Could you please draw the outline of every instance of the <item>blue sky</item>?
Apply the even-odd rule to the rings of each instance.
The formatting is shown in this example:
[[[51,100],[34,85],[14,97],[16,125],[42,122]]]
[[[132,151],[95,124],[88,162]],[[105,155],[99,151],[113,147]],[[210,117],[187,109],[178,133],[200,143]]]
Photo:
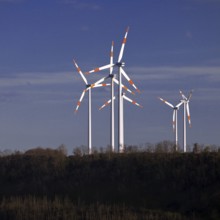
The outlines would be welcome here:
[[[84,87],[84,83],[73,66],[72,59],[75,58],[82,71],[86,71],[109,62],[109,55],[112,39],[115,43],[114,52],[115,60],[117,59],[121,44],[126,28],[130,27],[127,42],[123,59],[126,65],[124,69],[141,91],[140,95],[128,96],[143,105],[143,109],[137,108],[129,103],[125,103],[125,144],[139,144],[149,142],[155,143],[162,140],[173,140],[174,136],[171,123],[172,111],[156,98],[160,96],[174,104],[180,101],[179,88],[187,94],[191,89],[195,89],[190,104],[192,127],[187,129],[187,143],[220,144],[219,132],[220,128],[219,112],[220,102],[220,0],[150,0],[146,1],[102,0],[0,0],[0,138],[0,149],[23,150],[38,146],[55,148],[64,143],[71,153],[74,146],[87,145],[87,96],[83,101],[78,113],[74,115],[74,109]],[[93,89],[92,95],[93,101],[93,145],[99,147],[109,145],[109,109],[97,110],[110,96],[109,88]],[[108,71],[86,76],[89,82],[93,82],[108,74]],[[180,146],[182,139],[182,108],[179,112],[179,130]]]

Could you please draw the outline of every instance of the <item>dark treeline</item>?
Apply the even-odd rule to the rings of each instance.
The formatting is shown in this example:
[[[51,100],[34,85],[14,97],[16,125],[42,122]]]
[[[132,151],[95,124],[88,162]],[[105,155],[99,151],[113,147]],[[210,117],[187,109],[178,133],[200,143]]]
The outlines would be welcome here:
[[[0,157],[0,219],[114,219],[220,219],[220,153],[207,151],[200,153],[196,152],[192,153],[168,153],[130,152],[121,154],[107,153],[98,153],[91,155],[83,155],[67,156],[62,149],[56,150],[38,148],[22,153],[18,153],[8,156]]]
[[[127,153],[134,152],[163,153],[170,153],[179,152],[179,153],[183,152],[183,149],[179,146],[175,147],[175,142],[167,140],[166,140],[155,143],[145,143],[137,145],[125,145],[125,152]],[[196,143],[195,143],[191,146],[192,145],[187,145],[187,152],[201,153],[202,152],[216,152],[220,151],[220,146],[214,145],[215,144],[207,145]],[[88,147],[83,145],[82,146],[76,147],[74,148],[73,153],[75,155],[81,155],[88,154]],[[112,147],[108,146],[106,147],[94,148],[92,149],[93,153],[98,153],[111,152],[111,148]],[[61,145],[62,149],[65,145]]]

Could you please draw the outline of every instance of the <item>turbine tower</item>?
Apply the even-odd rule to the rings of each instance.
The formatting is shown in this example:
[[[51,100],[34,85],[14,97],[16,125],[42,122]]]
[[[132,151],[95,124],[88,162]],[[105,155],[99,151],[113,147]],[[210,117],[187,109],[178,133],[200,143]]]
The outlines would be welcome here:
[[[123,97],[122,90],[122,75],[126,78],[129,83],[140,93],[140,90],[136,87],[134,83],[122,68],[123,67],[125,66],[125,63],[123,62],[122,61],[124,50],[127,39],[129,28],[127,28],[125,35],[123,39],[120,51],[117,62],[115,63],[114,63],[110,61],[110,64],[96,68],[88,72],[87,73],[87,74],[100,71],[106,69],[110,69],[116,66],[118,67],[118,78],[119,82],[118,91],[118,146],[119,152],[123,152],[124,150],[124,142],[123,125],[122,127],[123,121],[123,104],[122,95]],[[107,77],[104,77],[102,80],[104,81]],[[114,102],[113,97],[112,95],[112,102]]]
[[[83,74],[81,70],[77,64],[75,60],[73,60],[75,66],[78,72],[82,78],[86,86],[86,87],[83,91],[77,104],[75,112],[77,112],[81,104],[86,92],[88,91],[89,92],[88,97],[88,153],[91,154],[92,152],[92,120],[91,103],[91,89],[97,87],[102,87],[110,85],[111,84],[99,84],[95,83],[93,84],[89,84],[87,80]]]
[[[111,105],[110,118],[111,121],[110,126],[111,126],[110,129],[110,144],[112,152],[116,151],[115,150],[115,139],[114,132],[115,134],[114,129],[115,125],[114,124],[115,119],[114,118],[114,98],[113,100],[114,94],[114,74],[112,74],[113,70],[113,67],[110,67],[110,71],[109,75],[111,79],[111,97],[112,101]],[[112,40],[112,43],[110,55],[110,64],[113,64],[113,51],[114,43]]]
[[[191,128],[191,120],[189,108],[189,102],[192,96],[192,94],[193,90],[191,90],[188,97],[185,96],[181,90],[180,89],[180,94],[182,98],[182,100],[180,101],[182,101],[184,105],[183,118],[183,149],[185,153],[186,151],[186,114],[188,119],[189,125]]]
[[[173,130],[175,133],[175,149],[177,152],[178,148],[178,120],[177,122],[178,118],[177,115],[179,108],[183,103],[183,101],[182,101],[175,106],[170,103],[167,101],[159,97],[158,98],[167,105],[171,107],[173,110]]]

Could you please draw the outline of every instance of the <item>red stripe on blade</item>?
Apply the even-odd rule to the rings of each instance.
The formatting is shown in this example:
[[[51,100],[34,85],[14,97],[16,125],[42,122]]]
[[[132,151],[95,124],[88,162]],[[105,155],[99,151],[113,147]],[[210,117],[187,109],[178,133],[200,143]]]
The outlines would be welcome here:
[[[129,82],[132,86],[134,84],[132,80],[129,80]]]

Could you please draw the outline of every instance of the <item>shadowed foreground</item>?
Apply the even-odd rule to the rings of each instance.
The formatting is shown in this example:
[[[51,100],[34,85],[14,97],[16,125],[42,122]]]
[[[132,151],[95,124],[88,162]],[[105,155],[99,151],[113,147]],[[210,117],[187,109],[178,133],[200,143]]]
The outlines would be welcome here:
[[[182,153],[154,153],[96,154],[89,156],[72,156],[68,157],[56,150],[31,151],[24,154],[13,155],[0,158],[0,219],[110,219],[220,219],[220,153],[180,154]]]

